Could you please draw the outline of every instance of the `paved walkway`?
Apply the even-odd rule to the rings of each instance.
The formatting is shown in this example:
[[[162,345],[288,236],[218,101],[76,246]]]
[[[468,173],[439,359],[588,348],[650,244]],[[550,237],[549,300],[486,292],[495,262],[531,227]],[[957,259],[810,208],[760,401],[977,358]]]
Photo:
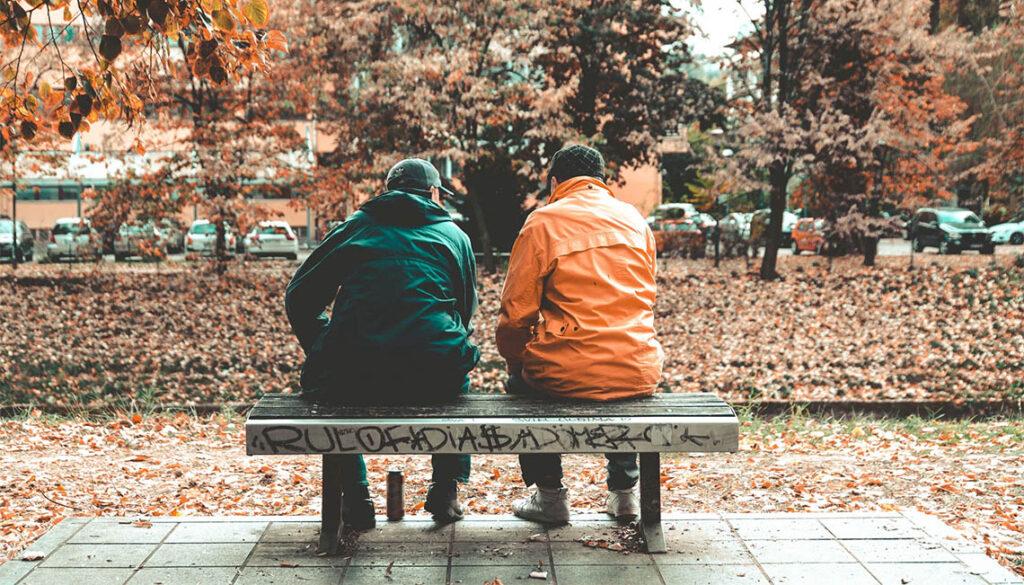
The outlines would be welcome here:
[[[570,526],[550,529],[504,516],[474,517],[440,528],[423,516],[391,524],[380,518],[377,529],[360,536],[346,556],[318,557],[313,554],[319,527],[316,517],[159,519],[135,524],[123,518],[70,518],[57,525],[26,551],[45,555],[40,561],[14,560],[0,566],[0,585],[233,585],[482,584],[499,578],[504,585],[537,583],[598,585],[611,584],[836,584],[951,585],[1024,583],[938,520],[916,512],[865,514],[668,515],[665,519],[668,554],[630,554],[593,545],[604,542],[614,548],[625,531],[601,516],[578,516]],[[548,574],[544,581],[528,577],[539,567]]]

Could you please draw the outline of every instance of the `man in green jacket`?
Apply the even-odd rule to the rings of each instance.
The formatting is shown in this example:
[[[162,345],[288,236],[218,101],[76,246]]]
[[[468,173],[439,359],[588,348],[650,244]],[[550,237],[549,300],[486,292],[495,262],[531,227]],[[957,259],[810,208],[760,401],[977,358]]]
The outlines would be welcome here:
[[[470,342],[471,319],[477,307],[475,260],[469,239],[439,203],[443,188],[437,170],[424,159],[403,159],[387,174],[386,191],[366,203],[346,221],[333,229],[296,272],[286,290],[286,308],[289,321],[306,354],[301,380],[304,395],[316,401],[346,404],[414,404],[448,400],[468,390],[468,373],[479,360],[479,350]],[[457,483],[469,482],[470,456],[459,455],[433,455],[433,477],[425,507],[440,522],[459,520],[463,514],[457,498]],[[362,455],[347,455],[343,465],[343,518],[348,529],[368,529],[375,524]],[[324,310],[333,301],[330,319]]]

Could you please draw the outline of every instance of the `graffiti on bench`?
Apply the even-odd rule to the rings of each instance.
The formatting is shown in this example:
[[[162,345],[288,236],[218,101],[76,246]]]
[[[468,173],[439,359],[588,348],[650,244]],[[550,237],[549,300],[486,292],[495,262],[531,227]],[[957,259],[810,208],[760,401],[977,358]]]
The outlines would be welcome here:
[[[670,423],[640,424],[620,424],[604,422],[553,422],[549,420],[533,423],[408,425],[404,424],[383,425],[350,423],[342,424],[307,423],[277,424],[273,421],[249,421],[247,453],[252,454],[325,453],[397,454],[436,453],[496,453],[569,452],[722,451],[722,436],[735,438],[735,432],[714,433],[713,424],[700,425],[700,430],[692,429],[689,425]]]

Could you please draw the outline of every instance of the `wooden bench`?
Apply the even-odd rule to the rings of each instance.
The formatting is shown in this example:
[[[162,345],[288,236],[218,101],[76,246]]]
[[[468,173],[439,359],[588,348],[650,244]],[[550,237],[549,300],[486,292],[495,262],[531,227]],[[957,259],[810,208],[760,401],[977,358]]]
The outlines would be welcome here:
[[[341,406],[314,404],[297,395],[272,394],[262,397],[249,413],[246,423],[247,455],[321,454],[323,458],[323,498],[319,552],[336,554],[343,526],[339,454],[389,455],[396,454],[490,454],[639,452],[641,511],[639,526],[648,552],[666,552],[661,525],[660,494],[660,452],[736,452],[738,445],[738,421],[734,410],[714,394],[696,393],[692,394],[658,394],[648,398],[614,402],[553,401],[510,395],[468,395],[451,404],[425,406]]]

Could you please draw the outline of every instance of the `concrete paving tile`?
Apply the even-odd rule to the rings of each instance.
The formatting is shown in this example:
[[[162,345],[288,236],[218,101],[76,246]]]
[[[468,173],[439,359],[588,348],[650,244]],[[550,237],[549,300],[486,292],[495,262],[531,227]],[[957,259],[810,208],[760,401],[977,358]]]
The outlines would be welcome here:
[[[671,513],[663,511],[662,517],[663,522],[688,521],[720,521],[724,519],[721,514],[713,513],[681,513],[679,512]]]
[[[176,543],[161,545],[146,563],[146,567],[215,567],[222,566],[235,567],[242,566],[256,543],[210,543],[196,544]]]
[[[342,579],[343,569],[339,567],[277,567],[247,567],[241,571],[235,585],[339,585]]]
[[[685,542],[713,540],[731,540],[737,537],[729,523],[723,520],[678,520],[676,521],[663,521],[663,530],[668,546],[672,546],[672,542],[681,540]]]
[[[956,538],[952,539],[935,539],[942,547],[956,555],[967,554],[985,554],[985,548],[976,542],[970,541],[964,538]]]
[[[853,585],[879,585],[878,581],[863,567],[859,564],[854,563],[846,564],[812,564],[800,563],[798,564],[762,564],[762,568],[774,585],[821,585],[826,583],[830,584]]]
[[[401,543],[360,543],[351,558],[350,566],[381,566],[385,567],[392,563],[397,566],[448,566],[448,544],[437,543],[399,542]]]
[[[769,585],[769,582],[756,565],[750,564],[702,565],[673,565],[663,566],[659,564],[659,569],[666,585]]]
[[[452,566],[459,566],[481,565],[488,566],[508,565],[537,566],[539,560],[545,566],[549,564],[550,559],[546,542],[519,542],[497,541],[495,542],[458,542],[454,544],[452,555]]]
[[[598,568],[591,566],[566,566],[556,565],[555,570],[558,585],[594,585],[598,583],[605,584],[635,584],[652,585],[660,583],[659,574],[656,567],[652,565],[628,565],[602,566]]]
[[[127,583],[127,585],[190,585],[194,584],[209,585],[231,585],[237,573],[236,567],[195,567],[191,568],[171,567],[169,568],[144,568],[135,573]]]
[[[65,567],[100,568],[133,568],[139,566],[155,549],[157,545],[149,544],[126,545],[122,544],[67,544],[57,549],[42,562],[41,566],[50,568]]]
[[[821,523],[819,519],[803,517],[794,518],[791,514],[789,517],[775,518],[733,518],[728,521],[744,540],[782,540],[833,539],[832,535]]]
[[[959,563],[871,563],[864,566],[884,585],[904,585],[909,584],[936,585],[987,585],[986,581],[978,575],[974,575],[963,565]]]
[[[475,515],[469,512],[459,524],[465,524],[478,522],[495,523],[521,523],[525,521],[512,514],[479,515]],[[410,518],[419,519],[431,520],[431,516],[427,515],[423,516],[411,516],[407,515],[405,520],[408,521]]]
[[[961,533],[947,524],[937,517],[915,510],[903,510],[900,514],[932,536],[938,539],[957,538],[962,538]]]
[[[358,542],[419,542],[446,543],[450,542],[453,528],[452,524],[443,525],[430,521],[402,521],[398,522],[378,522],[376,529],[359,533]]]
[[[480,542],[501,540],[511,542],[524,542],[536,534],[538,539],[546,541],[548,537],[544,528],[528,522],[505,522],[495,523],[475,522],[471,523],[459,522],[454,525],[455,542]]]
[[[822,519],[821,523],[838,539],[904,539],[925,538],[928,534],[905,517],[895,517],[893,518],[834,518]]]
[[[1024,582],[1011,571],[1007,568],[1001,565],[994,559],[984,554],[961,554],[956,556],[960,561],[966,565],[969,571],[980,576],[990,583],[1020,583]]]
[[[18,585],[67,585],[71,583],[77,583],[85,585],[124,585],[133,574],[133,569],[121,568],[38,568],[22,580]]]
[[[67,541],[83,527],[90,523],[90,519],[86,517],[70,517],[64,519],[49,530],[45,534],[30,545],[27,550],[41,553],[45,555],[49,555],[61,545]]]
[[[196,522],[203,523],[215,522],[238,523],[267,523],[284,519],[293,520],[307,520],[319,523],[319,516],[290,517],[274,516],[160,516],[155,516],[147,519],[152,523],[192,523]],[[109,518],[96,518],[96,521],[105,520],[123,520],[123,518]]]
[[[393,566],[389,575],[385,576],[386,567],[362,567],[354,566],[346,569],[341,585],[428,585],[445,583],[448,568],[444,566],[426,567]],[[469,581],[474,585],[484,581]]]
[[[790,512],[776,512],[754,513],[747,512],[731,513],[721,514],[724,519],[731,520],[736,518],[762,520],[763,519],[786,519],[795,516],[808,519],[821,519],[850,517],[873,518],[893,518],[903,516],[903,512],[872,511],[874,512],[859,512],[855,513],[845,512],[802,512],[798,513]]]
[[[14,559],[4,562],[0,567],[0,585],[12,585],[28,573],[37,567],[41,563],[37,562],[30,562]]]
[[[350,557],[349,553],[331,556],[316,556],[316,543],[272,543],[262,542],[256,544],[255,548],[246,563],[247,567],[280,567],[284,563],[301,567],[342,567],[347,565]]]
[[[552,542],[550,546],[553,554],[553,562],[557,568],[563,565],[653,565],[652,555],[645,553],[635,553],[629,554],[605,549],[585,547],[582,543],[570,542]]]
[[[553,583],[553,578],[549,568],[546,564],[541,570],[550,571],[547,581],[528,578],[530,573],[538,568],[534,565],[461,566],[451,568],[451,585],[477,585],[490,583],[495,579],[500,579],[501,583],[508,585],[521,583],[525,585],[535,584],[540,585]]]
[[[294,522],[284,521],[282,522],[273,522],[262,535],[261,542],[314,542],[318,541],[320,531],[320,527],[319,523],[307,522]]]
[[[853,563],[857,560],[836,541],[814,540],[758,540],[745,542],[757,561],[763,563],[803,563],[814,564],[829,563],[834,564]]]
[[[953,562],[957,560],[954,555],[931,540],[909,540],[844,540],[840,541],[857,559],[863,563],[935,562]]]
[[[610,539],[615,537],[615,532],[619,527],[616,521],[607,518],[603,520],[589,521],[576,521],[566,525],[548,528],[548,533],[550,541],[576,541],[582,538],[601,539]],[[526,524],[541,531],[545,525],[530,522]]]
[[[70,543],[81,544],[95,543],[100,544],[140,544],[149,543],[153,544],[161,542],[175,526],[174,524],[151,524],[147,526],[138,526],[128,523],[93,522],[80,529],[69,541]]]
[[[268,526],[266,522],[245,523],[223,522],[209,522],[203,523],[197,522],[195,523],[185,523],[177,525],[167,538],[165,543],[235,543],[256,542]]]
[[[663,565],[692,564],[741,564],[752,563],[753,559],[743,542],[735,537],[731,540],[705,540],[679,541],[668,545],[668,552],[664,554],[653,555],[656,564]]]

